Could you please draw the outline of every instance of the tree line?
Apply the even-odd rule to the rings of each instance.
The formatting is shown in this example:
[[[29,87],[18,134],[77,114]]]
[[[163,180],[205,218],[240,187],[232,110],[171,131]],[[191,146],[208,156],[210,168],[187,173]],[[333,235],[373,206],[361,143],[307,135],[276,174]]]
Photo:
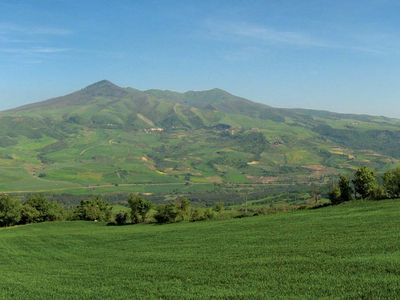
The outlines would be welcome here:
[[[173,223],[183,221],[191,221],[193,222],[215,218],[218,213],[222,213],[224,211],[224,207],[223,203],[218,203],[212,208],[192,207],[190,200],[185,197],[179,197],[165,204],[157,205],[138,194],[130,194],[128,201],[128,205],[130,209],[130,213],[126,212],[117,212],[115,219],[115,223],[121,225],[129,223],[134,224],[149,222],[154,222],[160,224]]]
[[[65,208],[58,203],[47,199],[43,196],[39,195],[32,196],[24,202],[9,195],[0,194],[0,227],[4,227],[16,225],[20,225],[50,221],[59,221],[80,220],[105,222],[116,225],[146,223],[156,223],[160,224],[171,223],[182,221],[198,221],[215,218],[217,214],[222,214],[224,210],[224,203],[218,203],[212,208],[192,207],[188,198],[180,197],[165,204],[157,205],[138,194],[132,194],[127,198],[128,205],[127,209],[113,213],[113,206],[98,196],[87,200],[83,200],[74,208]]]
[[[375,200],[400,198],[400,167],[388,171],[383,174],[383,176],[377,176],[374,170],[364,166],[357,169],[351,177],[344,175],[339,175],[338,182],[333,187],[329,193],[329,197],[332,204],[336,205],[337,204],[355,199],[370,199]]]
[[[154,223],[161,224],[188,221],[193,222],[217,218],[222,219],[227,218],[242,217],[272,213],[277,210],[265,207],[247,208],[231,208],[225,209],[223,202],[219,202],[213,207],[193,207],[187,197],[179,197],[166,203],[158,205],[138,194],[130,194],[127,199],[128,207],[113,213],[113,206],[98,196],[82,201],[75,208],[66,208],[54,201],[50,201],[41,195],[30,196],[25,202],[9,195],[0,194],[0,227],[44,222],[48,221],[75,220],[98,221],[117,225],[147,223]],[[372,199],[376,200],[390,198],[400,198],[400,167],[386,172],[381,176],[377,176],[374,170],[367,167],[360,167],[351,176],[339,175],[338,180],[329,193],[330,203],[334,205],[355,199]],[[303,205],[294,209],[308,208]]]

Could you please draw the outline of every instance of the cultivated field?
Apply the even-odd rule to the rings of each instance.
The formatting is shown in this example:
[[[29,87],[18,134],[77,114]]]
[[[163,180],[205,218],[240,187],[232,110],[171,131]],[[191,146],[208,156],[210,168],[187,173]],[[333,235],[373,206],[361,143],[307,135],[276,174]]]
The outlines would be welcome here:
[[[340,298],[397,298],[400,293],[400,202],[393,200],[376,202],[357,201],[335,207],[232,220],[160,225],[107,226],[101,223],[75,222],[45,223],[0,229],[0,299],[138,299],[143,298],[166,299],[187,298],[193,299],[216,298],[315,298],[319,297]]]

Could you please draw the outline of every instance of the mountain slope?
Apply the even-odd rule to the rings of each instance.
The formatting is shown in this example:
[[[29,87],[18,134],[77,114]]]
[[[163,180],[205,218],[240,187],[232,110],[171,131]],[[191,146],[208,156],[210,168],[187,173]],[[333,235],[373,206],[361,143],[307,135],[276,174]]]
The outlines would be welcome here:
[[[181,93],[158,90],[141,91],[130,88],[121,88],[108,81],[101,81],[69,95],[21,107],[0,113],[0,167],[4,171],[0,175],[0,191],[26,191],[43,190],[66,191],[70,189],[100,186],[132,185],[140,183],[167,184],[200,184],[261,183],[266,184],[310,182],[326,182],[331,174],[343,169],[350,170],[362,164],[382,169],[397,163],[400,156],[400,120],[360,115],[348,115],[318,111],[294,109],[277,109],[241,98],[219,89]],[[158,191],[148,186],[146,191]]]

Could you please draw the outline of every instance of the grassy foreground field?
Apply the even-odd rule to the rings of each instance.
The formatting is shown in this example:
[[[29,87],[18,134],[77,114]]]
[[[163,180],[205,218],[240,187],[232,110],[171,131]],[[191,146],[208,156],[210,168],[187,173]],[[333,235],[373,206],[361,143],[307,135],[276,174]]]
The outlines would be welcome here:
[[[97,223],[77,222],[47,223],[0,229],[0,299],[129,299],[150,298],[165,299],[188,298],[314,298],[318,297],[359,298],[399,298],[400,291],[400,202],[393,201],[375,202],[354,202],[336,207],[232,220],[164,225],[143,225],[112,227]]]

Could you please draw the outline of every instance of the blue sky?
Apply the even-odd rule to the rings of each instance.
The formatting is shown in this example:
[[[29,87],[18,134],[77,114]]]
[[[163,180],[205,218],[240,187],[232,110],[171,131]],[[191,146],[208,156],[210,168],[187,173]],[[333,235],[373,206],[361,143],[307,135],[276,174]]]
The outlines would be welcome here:
[[[122,0],[115,1],[35,0],[0,0],[0,110],[65,94],[102,79],[108,79],[119,85],[142,89],[157,88],[181,91],[208,89],[218,87],[237,95],[274,106],[322,109],[341,112],[364,113],[400,117],[400,0],[334,0],[276,0],[182,1]]]

